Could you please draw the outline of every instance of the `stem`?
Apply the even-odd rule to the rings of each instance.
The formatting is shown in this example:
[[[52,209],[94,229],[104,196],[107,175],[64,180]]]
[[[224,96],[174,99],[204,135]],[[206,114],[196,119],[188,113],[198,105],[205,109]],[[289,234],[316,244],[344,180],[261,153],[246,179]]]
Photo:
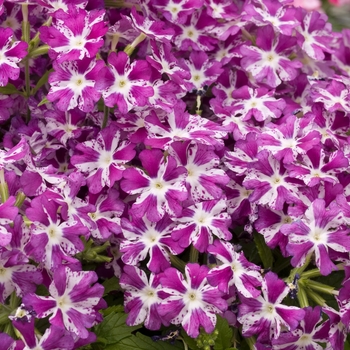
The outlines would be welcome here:
[[[297,295],[300,307],[303,308],[308,307],[309,305],[309,304],[306,292],[304,288],[299,285],[299,287]]]
[[[180,337],[176,338],[182,341],[184,346],[184,350],[188,350],[188,347],[185,341],[182,337],[178,336]]]
[[[127,53],[130,57],[133,52],[138,44],[142,42],[147,36],[143,33],[139,33],[141,34],[136,38],[135,39],[131,44],[127,45],[123,52]]]
[[[294,279],[295,275],[297,274],[301,275],[305,270],[308,266],[310,262],[312,254],[308,254],[306,257],[305,262],[301,267],[292,269],[290,274],[288,278],[285,280],[288,281],[290,284]]]
[[[196,102],[196,113],[197,115],[201,115],[202,111],[200,110],[201,104],[201,96],[199,95],[197,95]]]
[[[116,49],[116,47],[119,41],[120,35],[118,34],[112,33],[114,34],[111,34],[112,39],[111,40],[111,47],[110,52],[114,52]]]
[[[0,190],[1,202],[4,203],[8,200],[9,196],[9,191],[8,186],[5,180],[4,173],[4,169],[1,169],[0,172]]]
[[[136,10],[140,11],[141,9],[140,5],[135,4],[131,3],[128,3],[123,0],[105,0],[104,3],[105,3],[105,7],[120,8],[130,8],[135,7],[136,9]]]
[[[321,306],[325,306],[326,304],[326,300],[313,291],[312,290],[308,290],[307,293],[308,296],[315,302],[319,305]]]
[[[22,13],[23,17],[22,26],[22,36],[24,41],[29,45],[30,39],[30,24],[28,20],[28,4],[24,3],[23,5],[22,3]],[[29,56],[27,55],[24,60],[25,74],[25,95],[27,99],[30,97],[30,73],[29,60]],[[30,119],[30,111],[28,103],[27,105],[26,122],[28,123]]]
[[[101,127],[103,130],[107,125],[109,114],[109,106],[108,108],[105,104],[104,107],[104,116]]]
[[[318,268],[314,269],[312,269],[305,272],[303,272],[301,277],[307,279],[313,278],[321,276],[321,274]],[[341,262],[340,264],[336,265],[337,269],[340,270],[344,270],[344,266]]]
[[[49,47],[50,49],[49,45],[43,45],[34,49],[30,52],[28,56],[31,58],[34,58],[48,53]]]
[[[308,288],[312,289],[315,291],[317,291],[326,294],[334,295],[338,295],[339,293],[335,288],[325,284],[316,281],[310,280],[308,280],[304,282]]]
[[[171,264],[179,270],[179,271],[184,272],[185,270],[186,263],[183,260],[176,256],[171,254],[169,254]]]
[[[14,205],[19,208],[21,207],[24,202],[25,198],[26,200],[26,195],[22,192],[18,192],[16,196],[16,200]]]
[[[189,262],[190,261],[192,263],[197,263],[198,261],[199,253],[197,249],[193,246],[193,243],[190,248]]]
[[[253,350],[255,349],[255,345],[254,347],[256,341],[254,337],[248,337],[250,338],[245,338],[245,340],[247,344],[249,347],[249,349]]]

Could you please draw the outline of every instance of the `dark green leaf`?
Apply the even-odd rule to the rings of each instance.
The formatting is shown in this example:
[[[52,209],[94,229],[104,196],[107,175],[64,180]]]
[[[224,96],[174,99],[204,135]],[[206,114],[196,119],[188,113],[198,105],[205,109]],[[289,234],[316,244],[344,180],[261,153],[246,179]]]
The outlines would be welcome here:
[[[22,94],[21,92],[17,90],[17,89],[14,85],[10,83],[3,87],[0,87],[0,93],[3,94],[7,95],[14,94]]]
[[[216,327],[215,329],[219,332],[217,337],[215,341],[214,349],[217,350],[224,350],[231,347],[232,345],[233,331],[232,327],[230,327],[226,319],[223,318],[217,315],[217,322]]]
[[[105,289],[104,294],[104,296],[108,294],[113,291],[120,291],[121,289],[119,284],[119,280],[117,277],[113,276],[113,277],[106,280],[102,285],[103,285]]]
[[[198,347],[195,339],[188,336],[186,332],[183,329],[181,332],[181,337],[182,337],[189,348],[189,349],[194,350],[201,350]]]
[[[273,257],[271,249],[266,245],[264,238],[262,235],[256,232],[255,234],[254,232],[254,241],[265,269],[271,268],[273,265]]]
[[[38,90],[44,85],[48,82],[48,78],[50,73],[53,72],[53,69],[46,71],[42,77],[39,80],[34,88],[32,92],[33,95],[35,95]]]
[[[112,313],[107,316],[104,319],[100,324],[95,327],[95,333],[97,337],[102,339],[107,344],[115,344],[119,342],[126,337],[130,337],[132,332],[142,327],[142,325],[134,326],[127,326],[126,321],[127,315],[124,313]]]
[[[163,350],[182,350],[184,347],[182,343],[178,341],[173,345],[167,342],[162,341],[154,342],[151,338],[141,334],[142,333],[137,333],[136,336],[132,335],[128,337],[123,339],[116,344],[106,346],[104,350]]]

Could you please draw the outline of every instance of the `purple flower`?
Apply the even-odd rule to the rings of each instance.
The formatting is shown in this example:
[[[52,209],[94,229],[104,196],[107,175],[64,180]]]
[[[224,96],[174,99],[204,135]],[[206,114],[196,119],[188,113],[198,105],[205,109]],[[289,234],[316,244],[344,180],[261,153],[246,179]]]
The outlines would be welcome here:
[[[161,301],[159,293],[162,290],[159,281],[159,275],[151,274],[149,280],[148,279],[145,272],[134,266],[124,266],[124,271],[120,278],[120,285],[125,290],[124,295],[124,299],[125,311],[129,314],[126,321],[127,325],[132,326],[137,325],[143,322],[146,328],[153,330],[158,330],[162,324],[169,325],[169,323],[159,315],[157,308]]]
[[[117,105],[121,113],[126,113],[135,106],[144,106],[148,103],[148,98],[154,95],[153,89],[150,85],[149,80],[151,76],[151,70],[146,60],[137,60],[130,64],[130,57],[124,52],[112,52],[108,57],[109,66],[102,69],[96,81],[95,88],[102,93],[106,106],[111,107]]]
[[[78,106],[79,109],[85,112],[91,112],[94,108],[101,95],[94,87],[96,81],[104,64],[102,60],[92,60],[87,58],[77,61],[65,61],[60,64],[54,60],[53,64],[55,71],[49,75],[49,82],[51,86],[47,98],[51,102],[57,101],[56,105],[59,110],[64,111],[71,110]]]
[[[153,149],[151,150],[143,150],[139,155],[144,171],[138,168],[130,167],[124,171],[121,186],[122,190],[132,195],[137,194],[136,202],[132,205],[131,212],[136,218],[141,218],[146,214],[147,219],[153,222],[157,222],[167,213],[172,217],[178,217],[181,213],[182,209],[181,202],[187,199],[188,194],[185,185],[186,169],[181,166],[177,166],[176,161],[173,157],[169,156],[165,158],[161,150]]]
[[[174,106],[172,112],[167,115],[166,118],[167,123],[162,123],[156,113],[152,111],[149,116],[145,118],[145,125],[148,132],[148,137],[144,144],[158,148],[167,149],[171,143],[175,141],[194,140],[199,143],[206,144],[210,146],[214,146],[218,148],[222,148],[223,144],[222,138],[228,133],[217,124],[198,115],[191,115],[185,110],[186,106],[180,99]]]
[[[31,226],[31,236],[30,241],[25,248],[28,255],[33,257],[38,262],[43,262],[48,270],[55,270],[61,265],[63,260],[71,262],[77,262],[73,256],[84,249],[84,245],[80,239],[80,235],[84,235],[88,232],[87,228],[77,221],[61,221],[58,213],[58,205],[52,201],[48,200],[44,194],[32,200],[31,205],[26,211],[27,217],[33,222]]]
[[[265,276],[262,285],[262,294],[254,298],[248,298],[241,296],[241,302],[239,309],[238,321],[242,324],[242,335],[246,337],[257,335],[257,341],[267,341],[273,338],[279,338],[283,326],[290,331],[296,329],[302,319],[304,319],[305,311],[296,307],[283,305],[282,302],[289,292],[289,288],[284,281],[279,279],[277,275],[272,272],[268,272]]]
[[[4,86],[7,85],[9,79],[14,80],[19,79],[20,69],[17,64],[27,55],[27,50],[28,44],[25,42],[17,41],[13,41],[13,36],[14,34],[12,28],[4,28],[0,27],[0,86]]]
[[[138,262],[145,260],[149,254],[149,259],[147,266],[151,272],[156,273],[163,271],[170,266],[169,252],[175,255],[179,254],[184,250],[170,237],[175,225],[166,213],[163,218],[159,221],[157,223],[151,222],[146,218],[138,219],[134,218],[131,222],[123,217],[121,221],[122,231],[125,240],[120,243],[120,251],[123,253],[122,260],[125,264],[137,266]]]
[[[256,46],[241,46],[241,52],[243,56],[241,62],[241,66],[255,78],[257,82],[264,83],[273,88],[277,87],[283,81],[290,81],[297,77],[298,73],[298,68],[302,67],[302,63],[297,61],[291,61],[288,57],[289,53],[291,53],[296,43],[296,39],[292,37],[287,37],[282,34],[276,35],[271,25],[260,27],[257,31]]]
[[[292,266],[303,266],[307,255],[315,253],[315,262],[322,275],[327,275],[337,269],[329,256],[330,250],[341,253],[350,251],[350,246],[349,229],[342,225],[344,222],[340,208],[335,204],[326,209],[325,202],[323,199],[315,199],[312,204],[311,207],[307,209],[303,218],[290,224],[286,224],[282,226],[281,230],[288,238],[287,252],[292,256],[291,262]]]
[[[247,260],[243,252],[239,253],[235,251],[235,246],[229,242],[227,242],[220,240],[215,240],[213,244],[209,245],[207,251],[218,259],[222,263],[217,267],[212,268],[209,272],[207,279],[210,284],[225,293],[228,293],[231,286],[235,286],[239,293],[248,298],[254,298],[260,295],[260,291],[256,289],[256,288],[261,286],[262,280],[260,272],[261,268]]]
[[[226,204],[225,200],[221,199],[217,200],[204,201],[184,209],[182,212],[181,217],[177,218],[178,225],[173,231],[171,236],[176,241],[178,241],[181,247],[186,248],[192,243],[200,252],[205,252],[207,249],[209,244],[213,243],[214,235],[220,239],[229,240],[233,237],[228,229],[231,223],[231,219],[229,215],[226,211]]]
[[[25,320],[26,317],[17,317],[15,316],[12,322],[14,326],[20,333],[26,346],[24,349],[56,350],[61,349],[70,350],[74,348],[74,340],[71,333],[60,327],[52,326],[44,331],[46,332],[41,336],[39,338],[35,331],[34,317],[32,317],[28,320]],[[13,349],[16,350],[17,348]]]
[[[322,350],[323,348],[319,343],[327,343],[330,324],[328,321],[323,322],[322,315],[322,310],[320,306],[317,306],[313,309],[310,307],[305,308],[305,315],[303,320],[301,320],[299,326],[295,329],[289,332],[282,332],[279,339],[272,339],[273,349],[283,350],[281,349],[290,350],[302,350],[307,349]]]
[[[14,290],[18,296],[23,296],[29,293],[35,292],[37,285],[41,284],[43,279],[40,271],[33,265],[29,265],[29,260],[23,253],[16,249],[11,251],[9,250],[3,249],[0,253],[0,302],[4,303],[6,299]]]
[[[103,37],[107,31],[107,27],[103,19],[105,14],[105,10],[97,10],[87,11],[72,4],[72,2],[69,2],[68,9],[68,13],[60,9],[53,14],[54,20],[52,26],[41,26],[40,33],[41,40],[49,45],[50,49],[49,53],[51,57],[56,59],[58,63],[63,63],[69,61],[81,60],[86,57],[94,59],[99,49],[103,44]]]
[[[134,25],[136,29],[143,33],[148,37],[156,40],[160,42],[163,41],[169,42],[172,38],[174,34],[174,30],[171,28],[164,28],[166,23],[166,22],[162,21],[158,21],[152,20],[149,16],[145,17],[139,14],[135,9],[134,6],[131,11],[131,18]]]
[[[247,86],[244,86],[238,89],[237,89],[232,92],[232,97],[235,102],[231,105],[235,114],[239,116],[243,121],[247,121],[253,117],[258,121],[263,121],[267,119],[269,121],[272,119],[276,119],[280,117],[286,105],[285,101],[282,99],[275,99],[273,90],[269,91],[267,89],[263,88],[254,89]]]
[[[183,166],[187,169],[186,185],[190,194],[192,200],[196,203],[207,200],[216,199],[220,199],[223,195],[223,191],[220,186],[226,185],[229,181],[229,177],[225,173],[219,166],[220,164],[220,159],[211,148],[210,146],[197,143],[176,141],[172,143],[168,151],[173,156],[177,159],[179,164]]]
[[[216,313],[221,313],[227,309],[227,302],[222,298],[222,293],[216,288],[209,285],[206,278],[209,270],[207,266],[201,266],[197,264],[188,263],[185,268],[185,278],[179,271],[174,268],[168,268],[160,278],[162,289],[168,296],[164,299],[158,307],[159,314],[174,324],[181,324],[189,336],[195,338],[199,335],[199,327],[202,326],[207,333],[213,332],[216,322]]]
[[[296,19],[301,23],[299,27],[298,26],[296,32],[297,40],[298,44],[307,55],[315,59],[319,60],[323,60],[325,56],[323,52],[332,52],[331,46],[332,36],[332,27],[330,23],[327,23],[327,16],[320,12],[316,11],[308,12],[300,8],[296,13]]]
[[[244,8],[247,14],[245,17],[248,20],[259,26],[269,24],[273,26],[275,30],[285,35],[292,36],[294,28],[300,24],[295,20],[295,11],[293,8],[285,6],[281,1],[269,0],[255,0],[255,4],[248,3]]]
[[[95,194],[101,191],[104,186],[112,187],[116,181],[120,180],[125,168],[124,164],[133,159],[135,155],[134,145],[127,141],[120,140],[121,134],[118,128],[112,124],[101,131],[97,136],[97,138],[90,141],[86,141],[77,145],[76,150],[82,154],[74,154],[71,159],[71,163],[81,172],[88,175],[86,180],[89,187],[90,192]]]
[[[49,287],[50,296],[44,297],[33,294],[26,294],[23,299],[23,303],[28,307],[32,307],[36,313],[38,318],[44,318],[50,315],[49,321],[51,325],[66,329],[82,338],[86,338],[90,335],[86,328],[91,328],[94,324],[97,316],[97,312],[96,308],[102,297],[104,288],[100,284],[96,283],[98,277],[94,271],[73,271],[66,267],[60,266],[55,271],[53,275],[53,280]]]

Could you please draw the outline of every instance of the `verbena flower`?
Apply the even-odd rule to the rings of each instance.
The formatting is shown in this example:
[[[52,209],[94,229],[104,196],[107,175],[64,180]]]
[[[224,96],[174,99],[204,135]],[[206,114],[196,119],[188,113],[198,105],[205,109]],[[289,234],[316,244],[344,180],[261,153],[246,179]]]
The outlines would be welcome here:
[[[89,336],[87,329],[93,326],[98,312],[96,308],[102,297],[104,288],[100,284],[96,283],[97,279],[96,273],[92,271],[73,271],[66,267],[60,266],[55,271],[53,275],[53,279],[49,287],[50,296],[43,297],[35,294],[27,294],[23,299],[24,304],[33,308],[36,313],[38,318],[43,318],[50,316],[49,321],[51,325],[62,328],[74,333],[83,339]]]
[[[162,289],[168,296],[164,299],[158,307],[158,311],[160,315],[173,324],[181,324],[189,336],[195,338],[199,335],[199,327],[202,326],[207,333],[213,332],[216,322],[216,318],[215,313],[224,312],[227,308],[227,302],[222,297],[222,293],[216,288],[209,285],[206,278],[209,270],[206,266],[188,263],[185,269],[185,277],[177,270],[173,268],[168,268],[160,278]]]

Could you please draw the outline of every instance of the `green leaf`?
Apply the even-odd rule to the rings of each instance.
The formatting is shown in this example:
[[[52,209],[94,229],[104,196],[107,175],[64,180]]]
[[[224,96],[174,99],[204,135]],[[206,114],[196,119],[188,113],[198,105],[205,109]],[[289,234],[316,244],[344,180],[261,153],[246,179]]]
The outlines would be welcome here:
[[[261,234],[260,234],[256,232],[254,234],[254,241],[260,256],[262,262],[265,269],[271,268],[273,264],[273,257],[271,249],[266,245],[264,238]]]
[[[104,294],[104,296],[108,295],[110,292],[115,291],[120,291],[121,289],[119,284],[119,280],[117,277],[113,276],[113,277],[106,280],[102,285],[103,285],[105,289]]]
[[[54,71],[53,69],[46,71],[42,77],[39,80],[36,85],[33,89],[32,91],[32,95],[35,95],[40,88],[48,82],[48,78],[50,73]]]
[[[188,347],[192,350],[200,350],[200,348],[198,348],[197,343],[195,339],[188,336],[186,332],[183,329],[181,332],[181,336],[184,340]]]
[[[131,336],[132,332],[142,327],[142,325],[134,326],[127,326],[126,324],[127,314],[119,312],[117,313],[112,313],[105,317],[103,321],[98,325],[94,328],[96,336],[108,345],[113,344],[119,343],[123,339]]]
[[[217,316],[217,323],[215,328],[219,333],[215,341],[214,349],[217,350],[224,350],[231,347],[232,345],[233,331],[232,327],[230,327],[226,319],[223,318],[218,315]]]
[[[151,338],[144,335],[138,332],[135,337],[134,335],[123,339],[118,343],[113,345],[109,345],[103,349],[108,350],[151,350],[149,349],[156,350],[183,350],[183,344],[178,341],[173,345],[167,342],[162,341],[154,342]]]
[[[17,89],[14,85],[10,83],[3,87],[0,87],[0,93],[3,94],[7,95],[14,94],[21,94],[19,95],[23,94],[19,91]]]
[[[50,102],[49,99],[48,101],[46,97],[44,97],[41,102],[37,105],[38,107],[45,104]]]

